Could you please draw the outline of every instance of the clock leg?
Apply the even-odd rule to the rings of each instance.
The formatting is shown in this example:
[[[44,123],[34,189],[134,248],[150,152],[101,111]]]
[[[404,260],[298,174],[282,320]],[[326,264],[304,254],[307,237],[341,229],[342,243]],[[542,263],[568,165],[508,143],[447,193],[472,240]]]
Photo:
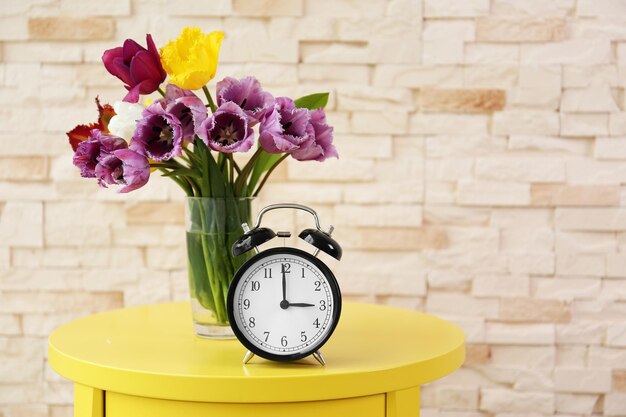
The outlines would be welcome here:
[[[255,355],[255,354],[248,350],[243,359],[243,364],[247,364]]]
[[[319,350],[312,354],[315,359],[323,366],[325,366],[326,362],[323,356]]]

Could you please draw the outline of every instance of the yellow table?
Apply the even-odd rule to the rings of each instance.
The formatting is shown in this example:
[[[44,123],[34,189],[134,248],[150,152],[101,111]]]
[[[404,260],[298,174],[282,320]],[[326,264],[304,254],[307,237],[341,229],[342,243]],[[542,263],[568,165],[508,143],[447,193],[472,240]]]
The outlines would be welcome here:
[[[52,368],[63,376],[75,382],[75,417],[212,417],[287,417],[410,417],[419,415],[419,386],[453,372],[464,362],[464,335],[458,327],[446,321],[413,311],[367,304],[345,303],[339,324],[333,336],[322,349],[328,365],[322,367],[310,357],[295,363],[275,363],[256,357],[246,365],[241,364],[245,349],[237,340],[205,340],[193,336],[189,303],[170,303],[129,308],[97,314],[68,323],[55,330],[49,338],[49,361]]]

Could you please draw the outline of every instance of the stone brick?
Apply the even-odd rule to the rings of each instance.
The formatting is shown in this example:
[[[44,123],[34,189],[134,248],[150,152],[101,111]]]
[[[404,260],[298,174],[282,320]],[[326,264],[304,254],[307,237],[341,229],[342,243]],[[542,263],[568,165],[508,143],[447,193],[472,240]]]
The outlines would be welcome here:
[[[466,43],[465,48],[464,63],[469,64],[510,65],[517,65],[519,62],[520,48],[518,45],[508,44],[504,44]]]
[[[604,396],[604,416],[624,416],[626,408],[626,394],[622,393],[610,393]]]
[[[437,388],[438,402],[441,410],[473,410],[477,409],[479,400],[478,387],[448,386],[442,386]]]
[[[185,208],[183,204],[175,203],[157,203],[143,202],[130,205],[126,208],[126,218],[128,223],[143,224],[183,224],[184,222]]]
[[[527,0],[523,1],[515,0],[495,0],[492,6],[492,13],[498,15],[505,15],[540,16],[559,16],[564,17],[572,15],[575,10],[576,4],[575,0],[558,0],[550,2],[546,2],[542,0]]]
[[[553,278],[536,280],[533,285],[534,289],[534,296],[541,299],[559,299],[563,300],[584,299],[594,298],[600,294],[601,281],[597,279],[583,278]]]
[[[0,335],[20,335],[22,332],[22,327],[20,318],[16,315],[10,314],[0,314]]]
[[[598,137],[595,142],[594,157],[597,159],[620,159],[622,160],[626,159],[626,137]]]
[[[463,76],[465,85],[477,88],[487,88],[510,89],[517,85],[519,69],[516,65],[493,65],[487,64],[485,65],[477,65],[465,66],[463,69]],[[507,102],[511,103],[511,98],[507,96]]]
[[[500,388],[482,388],[481,393],[480,410],[495,413],[517,412],[519,413],[538,412],[546,414],[553,414],[555,407],[555,397],[553,393],[531,392],[521,392]]]
[[[612,386],[614,391],[625,392],[626,392],[626,370],[614,370],[612,374]]]
[[[379,134],[397,134],[406,133],[407,129],[407,114],[403,112],[355,112],[352,117],[352,130],[356,133]]]
[[[591,17],[607,17],[619,15],[626,13],[626,5],[618,1],[608,0],[580,0],[577,5],[576,14],[580,16]]]
[[[354,184],[348,184],[343,187],[343,198],[346,203],[351,204],[380,204],[384,203],[403,204],[423,202],[423,191],[422,193],[423,183],[419,180],[412,180],[408,181],[382,182]],[[318,183],[315,187],[319,187]]]
[[[456,66],[439,66],[421,65],[417,66],[407,65],[401,65],[381,64],[375,66],[372,84],[376,86],[420,87],[436,86],[439,87],[460,87],[463,82],[463,73],[462,69]],[[358,74],[355,75],[351,74],[349,78],[353,83]],[[318,73],[320,65],[315,65],[315,72]],[[329,74],[329,80],[334,79]]]
[[[555,223],[557,227],[564,230],[613,231],[621,231],[626,230],[626,209],[618,208],[564,208],[562,209],[557,209],[555,213]]]
[[[505,107],[506,95],[503,90],[459,89],[434,89],[428,88],[421,91],[419,97],[421,110],[428,112],[477,113],[490,113],[501,110]]]
[[[563,87],[568,88],[581,88],[595,86],[604,86],[608,85],[612,87],[619,85],[619,76],[618,69],[613,65],[587,66],[571,66],[567,65],[563,67]]]
[[[500,18],[487,17],[478,19],[476,25],[476,38],[478,41],[497,42],[542,42],[561,41],[566,39],[566,24],[565,19],[559,18],[528,18],[524,19]]]
[[[43,221],[44,223],[42,203],[37,202],[7,202],[0,213],[0,240],[3,244],[18,247],[39,247],[43,246]]]
[[[556,272],[558,275],[581,276],[590,276],[601,277],[605,275],[606,271],[604,256],[595,254],[557,254],[556,261]]]
[[[588,155],[591,151],[593,140],[583,139],[563,138],[544,136],[510,135],[508,142],[508,148],[514,150],[535,150],[553,152],[569,153],[579,155]]]
[[[620,197],[620,187],[616,185],[612,186],[609,185],[605,186],[600,185],[596,186],[553,184],[531,184],[531,204],[535,206],[615,206],[619,205]]]
[[[405,205],[389,206],[367,206],[345,205],[339,205],[335,207],[334,213],[337,224],[349,226],[403,227],[419,227],[422,223],[422,212],[421,207]]]
[[[614,113],[609,114],[609,131],[610,135],[615,136],[623,136],[626,132],[626,113],[622,112]]]
[[[596,65],[609,63],[611,59],[611,46],[609,41],[603,41],[595,39],[577,39],[560,42],[532,45],[521,45],[520,60],[523,65],[530,64],[560,64],[585,65]]]
[[[47,158],[36,156],[30,156],[26,157],[8,157],[0,158],[0,180],[20,181],[31,180],[43,180],[47,178],[48,172],[48,165]]]
[[[492,355],[490,346],[485,344],[467,344],[466,347],[466,356],[465,360],[464,365],[468,366],[472,366],[483,365],[490,363]]]
[[[232,8],[235,14],[250,16],[301,16],[303,13],[304,4],[303,0],[298,0],[294,1],[288,0],[273,1],[263,0],[256,0],[252,1],[246,0],[233,0]]]
[[[556,411],[560,413],[569,413],[579,415],[592,415],[593,412],[599,400],[599,395],[569,394],[564,394],[556,394]]]
[[[342,232],[337,234],[337,239],[341,241],[344,248],[354,248],[386,251],[393,250],[406,250],[445,249],[448,245],[448,240],[447,235],[444,230],[433,228],[408,229],[408,228],[379,229],[375,228],[346,228],[342,227]]]
[[[424,26],[422,35],[422,39],[426,41],[432,41],[454,39],[461,39],[465,41],[475,41],[475,23],[471,20],[460,20],[438,19],[429,19],[424,22]]]
[[[512,253],[508,255],[509,262],[508,263],[509,272],[513,274],[523,274],[550,275],[554,273],[555,269],[555,256],[550,253]]]
[[[588,393],[605,393],[610,391],[611,387],[611,370],[600,368],[555,368],[554,372],[555,388],[557,392]]]
[[[506,181],[535,182],[557,182],[565,180],[565,166],[564,162],[556,161],[552,158],[495,157],[488,158],[477,158],[475,171],[478,178]]]
[[[558,323],[568,323],[571,319],[571,310],[568,304],[561,301],[553,300],[541,300],[526,298],[515,298],[508,300],[501,300],[500,305],[500,319],[504,321],[519,322],[535,322]]]
[[[613,252],[617,250],[617,243],[615,237],[612,233],[569,232],[557,232],[556,237],[556,253],[600,253]]]
[[[338,160],[329,160],[325,161],[324,169],[320,169],[319,166],[309,163],[308,164],[293,160],[289,160],[287,164],[288,176],[289,180],[302,181],[319,181],[332,182],[337,180],[362,182],[374,180],[374,163],[370,160],[365,160],[345,158]]]
[[[115,33],[115,21],[111,18],[99,18],[95,17],[83,18],[57,17],[30,17],[28,23],[29,34],[32,39],[43,40],[102,40],[111,39]]]
[[[592,113],[615,112],[619,111],[619,109],[609,87],[610,86],[595,86],[583,89],[564,89],[562,96],[560,110],[566,112],[587,112]]]
[[[413,110],[412,98],[409,90],[373,87],[365,87],[344,86],[337,88],[337,109],[343,111],[371,111],[383,108],[389,111],[409,111]]]
[[[57,202],[53,203],[46,203],[44,211],[45,219],[51,219],[45,222],[44,231],[46,244],[55,245],[80,245],[89,244],[96,245],[109,244],[111,240],[111,232],[110,227],[114,225],[121,225],[124,220],[123,209],[121,205],[112,203],[107,204],[101,203],[97,205],[84,202]],[[68,228],[65,223],[54,220],[66,218],[71,213],[73,223],[72,227]]]
[[[580,184],[616,184],[622,182],[626,182],[626,164],[619,161],[601,161],[580,159],[567,161],[566,166],[566,174],[568,182]]]
[[[569,113],[561,113],[561,136],[587,136],[608,135],[608,115],[604,114]]]
[[[553,324],[527,324],[495,323],[487,323],[485,331],[485,339],[487,343],[494,344],[537,345],[553,345],[555,341],[555,328]]]
[[[454,314],[472,316],[476,316],[488,318],[496,318],[498,314],[498,304],[497,300],[480,300],[461,293],[454,293],[434,292],[432,291],[428,293],[426,303],[426,311],[430,313],[437,313]]]
[[[305,0],[305,15],[325,16],[326,17],[330,16],[334,18],[351,18],[355,16],[368,17],[379,17],[385,14],[386,1],[382,0],[373,0],[366,3],[356,2],[345,0]]]
[[[554,347],[512,346],[491,346],[491,364],[497,367],[517,367],[531,369],[549,369],[553,368],[556,362],[556,350]]]
[[[614,324],[609,324],[607,330],[606,341],[606,345],[609,346],[626,347],[626,325],[619,323]]]
[[[26,43],[8,42],[3,44],[2,55],[4,61],[19,62],[31,62],[38,63],[42,62],[63,63],[78,63],[82,61],[82,50],[79,45],[69,44],[61,44],[50,42],[38,42]]]
[[[507,110],[494,114],[492,129],[494,134],[503,135],[559,135],[560,123],[558,113],[549,111],[523,110]]]
[[[525,296],[529,296],[529,278],[526,276],[478,276],[473,280],[472,291],[472,295],[479,297],[500,297],[507,298]],[[505,303],[507,303],[511,300],[506,300]]]
[[[233,9],[232,0],[215,0],[208,2],[200,0],[179,0],[174,3],[166,3],[166,8],[165,9],[168,15],[175,16],[199,16],[231,16]],[[264,12],[263,7],[267,7],[267,4],[260,4],[259,7]],[[281,6],[285,6],[282,3]]]
[[[462,40],[454,39],[445,39],[447,40],[423,41],[422,44],[422,63],[426,65],[439,65],[462,64],[464,57],[464,43]]]
[[[560,104],[562,91],[561,90],[562,79],[560,66],[554,65],[533,65],[519,67],[519,75],[517,83],[509,94],[509,103],[515,107],[523,107],[541,109],[557,110]]]
[[[488,0],[470,0],[459,3],[452,0],[425,0],[424,5],[424,17],[428,18],[439,17],[468,17],[488,15],[490,6]]]
[[[606,272],[608,277],[626,278],[626,254],[622,253],[607,253],[607,270]]]
[[[530,204],[530,188],[529,184],[502,182],[495,182],[462,180],[458,182],[457,195],[457,203],[461,205],[479,206],[483,205],[506,206],[524,206]]]
[[[303,63],[298,65],[298,77],[300,81],[338,82],[349,82],[363,84],[367,84],[370,78],[371,71],[369,67],[364,65],[352,65],[348,64],[344,65],[322,64],[309,64]],[[398,83],[397,86],[405,86]]]
[[[488,119],[487,115],[481,114],[459,114],[449,113],[445,114],[417,113],[410,117],[410,132],[415,134],[426,135],[434,134],[439,135],[441,134],[446,135],[483,135],[487,134],[488,124]],[[463,129],[459,130],[459,126],[463,126]]]
[[[113,292],[109,293],[105,292],[100,293],[70,292],[21,292],[7,291],[3,293],[3,302],[0,306],[0,312],[9,313],[61,313],[70,312],[93,313],[100,311],[123,307],[121,293]]]
[[[97,2],[89,2],[87,3],[81,0],[62,0],[60,9],[64,15],[97,16],[126,16],[131,14],[131,0],[110,0],[105,3]],[[186,5],[180,4],[181,8]]]

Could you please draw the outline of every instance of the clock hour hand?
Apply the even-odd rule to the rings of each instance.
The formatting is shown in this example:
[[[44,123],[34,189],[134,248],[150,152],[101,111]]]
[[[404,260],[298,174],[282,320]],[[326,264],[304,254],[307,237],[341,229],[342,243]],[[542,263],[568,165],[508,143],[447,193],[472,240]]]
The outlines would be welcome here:
[[[316,304],[304,303],[289,303],[289,306],[292,307],[314,307],[315,305]]]

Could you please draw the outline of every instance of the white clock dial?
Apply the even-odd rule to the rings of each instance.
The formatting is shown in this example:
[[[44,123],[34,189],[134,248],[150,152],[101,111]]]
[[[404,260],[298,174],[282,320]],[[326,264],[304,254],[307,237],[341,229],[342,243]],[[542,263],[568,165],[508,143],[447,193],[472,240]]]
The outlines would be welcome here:
[[[262,351],[278,356],[286,356],[315,351],[318,346],[324,343],[328,335],[334,328],[335,309],[341,307],[336,305],[332,284],[320,269],[311,261],[294,253],[276,253],[261,257],[245,269],[234,289],[233,306],[233,314],[237,327],[247,341]]]

